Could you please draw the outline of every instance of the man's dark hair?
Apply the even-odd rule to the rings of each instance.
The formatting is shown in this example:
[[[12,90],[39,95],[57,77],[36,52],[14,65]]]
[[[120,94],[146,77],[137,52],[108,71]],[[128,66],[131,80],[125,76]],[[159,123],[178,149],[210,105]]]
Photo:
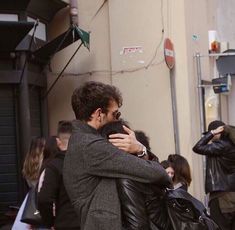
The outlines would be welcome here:
[[[73,93],[71,103],[72,103],[72,107],[76,117],[76,119],[86,121],[90,121],[92,113],[97,109],[100,108],[102,109],[102,112],[106,113],[108,112],[108,108],[110,104],[110,101],[114,101],[118,104],[119,108],[122,104],[122,97],[120,91],[114,86],[113,86],[99,82],[90,81],[85,83],[80,87],[77,88]]]
[[[57,134],[66,133],[70,133],[71,135],[72,131],[72,125],[71,121],[62,120],[58,122]]]

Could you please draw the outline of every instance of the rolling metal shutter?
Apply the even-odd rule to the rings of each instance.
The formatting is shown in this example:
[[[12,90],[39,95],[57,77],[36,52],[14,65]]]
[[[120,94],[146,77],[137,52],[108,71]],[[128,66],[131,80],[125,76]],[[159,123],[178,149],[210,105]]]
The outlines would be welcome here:
[[[42,134],[41,116],[41,109],[40,92],[40,88],[36,87],[31,87],[29,90],[30,109],[31,123],[31,136],[34,137],[41,136]]]
[[[13,87],[4,85],[0,87],[0,211],[5,211],[9,205],[16,205],[18,202],[18,186],[17,157],[16,128],[16,124],[14,94]]]

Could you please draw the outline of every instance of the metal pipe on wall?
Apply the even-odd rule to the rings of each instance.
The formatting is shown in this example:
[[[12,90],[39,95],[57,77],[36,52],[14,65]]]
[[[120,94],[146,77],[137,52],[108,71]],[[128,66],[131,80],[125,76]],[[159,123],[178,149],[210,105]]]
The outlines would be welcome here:
[[[200,121],[200,131],[202,134],[205,130],[205,117],[204,112],[203,93],[202,79],[201,68],[200,53],[196,53],[196,57],[195,55],[196,61],[197,77],[198,96],[199,104]]]
[[[77,0],[70,0],[70,19],[71,25],[76,26],[78,25],[78,4]]]
[[[176,94],[175,79],[175,70],[174,68],[170,70],[170,79],[171,93],[172,107],[173,125],[174,136],[175,148],[175,154],[180,154],[179,134],[178,122],[178,118],[177,113],[178,115],[177,108]]]

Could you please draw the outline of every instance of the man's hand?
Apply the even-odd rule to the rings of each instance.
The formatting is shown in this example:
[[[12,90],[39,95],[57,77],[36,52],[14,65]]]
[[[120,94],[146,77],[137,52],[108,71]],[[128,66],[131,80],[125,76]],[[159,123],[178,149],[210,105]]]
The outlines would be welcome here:
[[[220,126],[214,130],[211,131],[213,135],[216,135],[222,133],[224,130],[224,126]]]
[[[129,153],[134,153],[141,152],[143,149],[143,145],[139,142],[137,140],[135,136],[135,135],[134,131],[131,130],[125,126],[123,126],[124,130],[129,134],[113,134],[108,137],[110,138],[109,140],[111,143],[120,149]]]

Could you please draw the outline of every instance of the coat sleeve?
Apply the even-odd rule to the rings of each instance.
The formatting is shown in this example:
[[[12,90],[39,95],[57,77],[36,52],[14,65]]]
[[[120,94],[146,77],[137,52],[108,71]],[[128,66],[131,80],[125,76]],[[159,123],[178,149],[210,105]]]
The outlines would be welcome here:
[[[225,143],[221,140],[215,141],[211,143],[208,142],[213,138],[213,134],[210,132],[209,132],[199,140],[193,148],[193,151],[201,155],[214,156],[218,156],[224,154],[226,151],[226,147]]]
[[[134,230],[143,229],[148,230],[149,228],[149,223],[147,211],[146,209],[144,192],[146,187],[144,184],[134,181],[126,179],[118,179],[117,181],[117,185],[121,206],[122,211],[123,221],[125,228]]]
[[[56,200],[60,183],[60,176],[58,172],[54,169],[49,167],[46,167],[45,171],[44,180],[43,180],[41,188],[38,194],[38,208],[39,210],[45,225],[48,227],[52,227],[54,224],[54,215],[53,206]]]
[[[86,165],[87,171],[89,174],[98,176],[114,178],[124,178],[145,183],[155,183],[160,184],[164,186],[171,187],[171,181],[164,168],[157,162],[144,160],[127,153],[117,148],[110,143],[106,140],[101,138],[96,138],[87,145],[84,154],[84,161]]]

